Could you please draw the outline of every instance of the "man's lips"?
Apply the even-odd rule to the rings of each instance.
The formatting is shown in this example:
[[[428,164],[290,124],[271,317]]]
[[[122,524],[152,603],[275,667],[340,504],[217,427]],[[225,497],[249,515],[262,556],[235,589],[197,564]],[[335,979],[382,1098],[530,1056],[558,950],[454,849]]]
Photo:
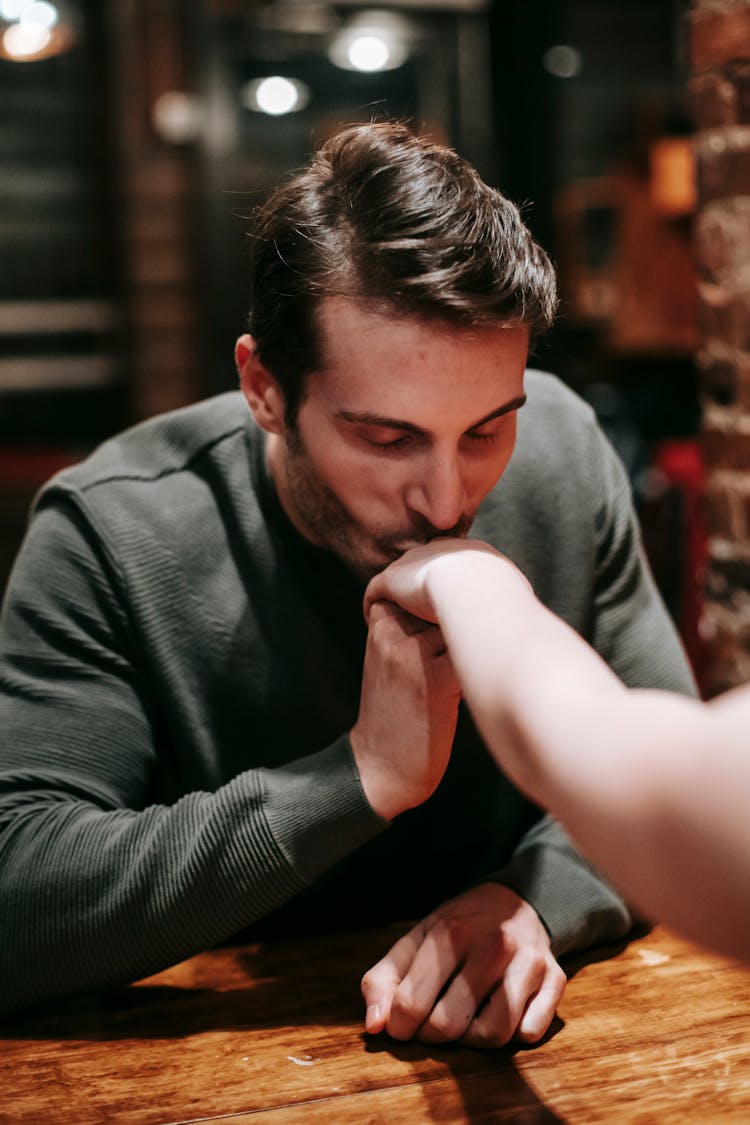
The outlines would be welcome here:
[[[408,551],[414,548],[425,545],[429,540],[409,540],[411,541],[383,544],[379,544],[379,548],[385,556],[394,559],[399,557]]]
[[[381,549],[386,556],[394,559],[399,557],[410,550],[422,547],[436,539],[443,538],[446,536],[435,535],[417,540],[413,540],[385,545],[381,545]]]
[[[377,548],[383,556],[391,560],[398,558],[409,550],[423,546],[437,539],[449,537],[454,538],[465,538],[468,534],[472,521],[462,521],[461,524],[447,531],[441,531],[435,530],[430,533],[426,532],[418,538],[412,538],[401,540],[380,540],[376,541]]]

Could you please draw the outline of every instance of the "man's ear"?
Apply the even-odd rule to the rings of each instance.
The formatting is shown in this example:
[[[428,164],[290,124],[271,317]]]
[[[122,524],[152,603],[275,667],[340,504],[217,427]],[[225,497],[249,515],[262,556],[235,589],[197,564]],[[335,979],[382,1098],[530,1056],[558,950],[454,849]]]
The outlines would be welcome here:
[[[241,390],[259,426],[270,433],[282,433],[284,428],[284,396],[276,381],[258,358],[255,342],[249,334],[244,334],[238,339],[235,349],[235,359],[238,372]]]

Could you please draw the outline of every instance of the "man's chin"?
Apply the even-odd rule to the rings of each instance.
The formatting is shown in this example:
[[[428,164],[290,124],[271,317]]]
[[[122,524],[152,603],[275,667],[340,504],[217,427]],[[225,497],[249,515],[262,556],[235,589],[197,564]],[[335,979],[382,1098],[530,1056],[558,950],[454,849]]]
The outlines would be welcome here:
[[[365,587],[372,578],[386,568],[397,556],[384,558],[379,551],[377,556],[371,555],[367,557],[361,554],[355,554],[349,551],[339,549],[334,551],[340,561],[354,577],[359,582]]]

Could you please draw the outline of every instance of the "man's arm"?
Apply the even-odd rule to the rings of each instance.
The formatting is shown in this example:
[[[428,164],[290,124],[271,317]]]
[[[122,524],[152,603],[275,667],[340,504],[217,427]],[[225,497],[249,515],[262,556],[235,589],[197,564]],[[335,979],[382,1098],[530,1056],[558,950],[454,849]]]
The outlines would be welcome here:
[[[185,782],[193,770],[216,777],[224,747],[214,743],[215,729],[197,741],[192,736],[205,721],[209,684],[190,683],[196,664],[151,639],[147,650],[130,620],[139,614],[164,618],[164,606],[153,604],[154,590],[133,589],[80,497],[54,495],[35,516],[7,592],[0,629],[0,1005],[5,1010],[75,992],[112,985],[146,975],[230,937],[276,909],[385,827],[388,819],[423,802],[439,783],[450,754],[460,694],[438,630],[401,612],[384,612],[369,638],[359,719],[352,730],[324,748],[272,768],[247,768],[225,784],[202,788]],[[249,723],[245,759],[249,764],[265,757]],[[156,590],[182,608],[171,584],[157,582]],[[442,715],[442,735],[435,730],[435,713]],[[192,644],[210,643],[210,637],[193,636]],[[200,754],[213,756],[211,762],[195,763]]]
[[[746,746],[750,711],[750,689],[743,688],[707,705],[663,691],[628,690],[583,640],[537,601],[524,577],[506,560],[480,543],[441,543],[411,553],[371,583],[368,598],[388,598],[440,625],[469,705],[493,755],[518,786],[567,824],[582,847],[648,915],[673,924],[695,939],[744,958],[749,956],[750,908],[745,894],[750,852],[750,834],[745,813],[750,767]]]
[[[0,632],[0,1008],[7,1010],[58,996],[128,981],[157,970],[227,938],[279,906],[385,825],[367,803],[346,736],[321,751],[276,769],[249,769],[214,791],[194,792],[160,801],[159,776],[179,795],[181,771],[179,725],[166,738],[162,728],[169,702],[154,699],[152,676],[129,623],[130,610],[117,568],[77,506],[60,502],[43,508],[34,519],[6,595]],[[248,761],[257,753],[248,729]]]

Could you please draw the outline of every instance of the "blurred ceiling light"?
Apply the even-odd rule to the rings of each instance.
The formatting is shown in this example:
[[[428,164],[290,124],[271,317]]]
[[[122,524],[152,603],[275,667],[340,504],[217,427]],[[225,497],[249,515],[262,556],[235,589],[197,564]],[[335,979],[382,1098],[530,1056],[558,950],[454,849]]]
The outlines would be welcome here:
[[[21,60],[40,55],[49,44],[52,37],[48,29],[39,25],[28,25],[20,23],[10,24],[4,34],[2,41],[4,49],[11,58]]]
[[[382,39],[373,35],[362,35],[352,40],[348,46],[347,57],[352,68],[364,72],[373,72],[386,69],[392,56],[388,44]]]
[[[244,106],[257,112],[278,116],[302,110],[309,102],[311,94],[309,87],[296,79],[275,75],[249,82],[243,88],[241,98]]]
[[[554,77],[567,79],[575,77],[581,72],[583,62],[581,54],[576,48],[563,44],[557,44],[547,49],[542,58],[544,69]]]
[[[8,22],[18,20],[24,8],[29,6],[29,0],[0,0],[0,17]]]
[[[205,115],[204,106],[199,96],[188,92],[175,90],[165,92],[156,99],[152,109],[152,119],[154,127],[159,136],[169,144],[178,145],[187,144],[197,140],[200,136],[203,128]]]
[[[32,0],[32,2],[24,5],[18,18],[22,26],[37,26],[47,28],[53,27],[59,20],[59,13],[55,5],[47,0]]]
[[[64,0],[6,0],[0,0],[0,56],[15,62],[30,62],[51,57],[67,50],[75,40],[75,31],[73,21]]]
[[[394,12],[388,11],[371,10],[357,14],[337,33],[329,49],[329,58],[339,68],[371,73],[398,68],[405,62],[409,54],[410,26],[403,17]]]

